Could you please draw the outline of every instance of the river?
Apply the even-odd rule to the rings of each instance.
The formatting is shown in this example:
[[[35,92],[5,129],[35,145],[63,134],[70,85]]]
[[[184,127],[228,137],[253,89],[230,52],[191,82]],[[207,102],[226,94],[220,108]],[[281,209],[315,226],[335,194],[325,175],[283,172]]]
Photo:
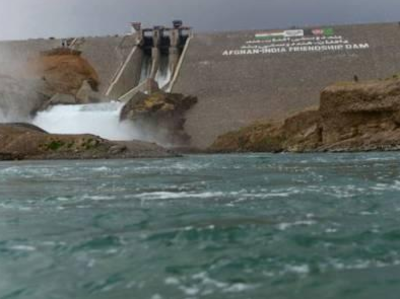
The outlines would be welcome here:
[[[91,161],[6,162],[0,164],[0,298],[59,299],[129,299],[200,299],[329,298],[397,298],[400,287],[400,158],[398,153],[372,153],[368,154],[290,154],[196,155],[173,159]]]

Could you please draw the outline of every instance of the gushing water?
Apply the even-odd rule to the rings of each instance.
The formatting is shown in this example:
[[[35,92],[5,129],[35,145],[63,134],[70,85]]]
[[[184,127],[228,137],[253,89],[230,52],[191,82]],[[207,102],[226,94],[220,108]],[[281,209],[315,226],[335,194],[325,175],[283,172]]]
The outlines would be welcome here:
[[[111,102],[109,103],[74,105],[58,105],[41,112],[35,118],[32,123],[50,133],[57,134],[93,134],[109,140],[122,140],[143,139],[138,130],[131,122],[120,122],[119,118],[123,103]]]
[[[57,134],[93,134],[109,140],[131,140],[135,139],[152,142],[156,141],[152,137],[142,133],[133,123],[127,122],[120,122],[120,113],[124,104],[117,102],[110,103],[76,105],[60,105],[54,106],[45,111],[38,113],[32,123],[50,133]],[[161,56],[160,65],[155,80],[158,84],[160,88],[166,87],[171,80],[172,74],[169,68],[169,63],[168,56]],[[151,69],[151,59],[147,58],[142,65],[141,81],[148,77]]]
[[[169,68],[169,60],[168,56],[161,56],[160,59],[160,63],[159,68],[154,79],[158,84],[160,89],[161,88],[165,88],[171,80],[172,76],[172,74]],[[151,72],[152,62],[151,57],[147,56],[145,56],[143,60],[141,72],[141,77],[140,82],[144,82],[143,81],[150,77]]]
[[[158,84],[160,88],[163,88],[167,86],[167,85],[170,81],[172,76],[172,74],[169,68],[169,61],[168,56],[161,56],[160,64],[159,69],[156,75],[155,80]]]
[[[151,73],[152,61],[150,56],[146,56],[146,54],[143,59],[141,71],[140,83],[147,79],[150,75]]]

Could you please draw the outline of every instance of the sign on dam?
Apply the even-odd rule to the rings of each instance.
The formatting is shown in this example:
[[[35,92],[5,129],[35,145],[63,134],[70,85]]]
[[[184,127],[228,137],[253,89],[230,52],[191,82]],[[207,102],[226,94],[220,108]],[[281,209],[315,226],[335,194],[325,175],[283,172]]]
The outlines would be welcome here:
[[[331,28],[323,30],[321,29],[310,31],[310,37],[305,36],[304,30],[290,30],[279,33],[272,32],[255,35],[255,40],[250,40],[240,47],[240,49],[232,50],[225,50],[222,55],[245,55],[268,54],[295,52],[312,52],[335,51],[350,50],[369,49],[369,44],[367,43],[353,44],[346,39],[339,35],[334,35],[334,30]],[[328,32],[331,34],[328,35],[323,32]]]
[[[192,146],[208,147],[218,135],[240,128],[258,120],[278,120],[309,107],[318,105],[321,90],[331,84],[342,81],[351,81],[356,77],[362,80],[386,78],[400,72],[400,25],[396,23],[380,24],[333,26],[319,26],[308,28],[295,28],[283,30],[265,30],[202,34],[194,34],[189,41],[172,91],[196,95],[199,99],[198,103],[187,115],[186,130],[192,137]]]

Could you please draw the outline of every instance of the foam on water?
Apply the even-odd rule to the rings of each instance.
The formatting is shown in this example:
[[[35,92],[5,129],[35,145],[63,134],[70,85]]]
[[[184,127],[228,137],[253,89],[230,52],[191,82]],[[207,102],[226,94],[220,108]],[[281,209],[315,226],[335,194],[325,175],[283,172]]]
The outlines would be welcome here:
[[[127,122],[120,122],[119,117],[124,103],[114,102],[109,103],[74,105],[62,105],[54,106],[45,111],[39,112],[33,122],[33,124],[51,133],[58,134],[93,134],[111,140],[124,140],[141,139],[140,131],[131,123]]]

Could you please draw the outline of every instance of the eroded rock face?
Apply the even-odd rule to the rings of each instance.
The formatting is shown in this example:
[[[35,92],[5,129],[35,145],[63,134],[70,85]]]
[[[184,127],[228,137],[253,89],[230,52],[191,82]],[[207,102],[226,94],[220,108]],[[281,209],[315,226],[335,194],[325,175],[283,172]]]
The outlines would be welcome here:
[[[65,135],[49,134],[38,128],[32,125],[24,124],[4,124],[0,126],[0,160],[15,160],[70,159],[99,159],[122,158],[166,157],[171,157],[176,155],[171,152],[166,150],[155,144],[137,141],[125,142],[112,142],[93,135]]]
[[[50,97],[57,93],[62,94],[74,95],[75,97],[86,81],[93,90],[97,90],[99,83],[99,78],[97,73],[93,67],[82,57],[80,52],[71,50],[67,48],[62,48],[42,53],[38,58],[31,61],[30,62],[27,67],[28,75],[40,77],[44,82],[42,92]]]
[[[161,91],[148,95],[141,93],[136,94],[124,107],[121,112],[121,121],[128,120],[134,122],[147,140],[153,140],[163,145],[176,146],[184,146],[188,144],[190,140],[190,136],[188,136],[184,130],[185,118],[185,114],[191,107],[197,103],[197,98],[180,94],[167,93]]]
[[[327,146],[346,140],[357,138],[367,138],[385,132],[397,130],[398,126],[398,122],[397,117],[400,111],[400,80],[388,80],[384,81],[370,82],[355,84],[350,84],[334,85],[327,88],[322,92],[319,111],[321,115],[323,135],[323,143]]]
[[[296,152],[313,151],[359,151],[382,150],[400,150],[400,80],[395,78],[387,80],[361,83],[345,83],[333,85],[323,90],[319,108],[303,112],[288,118],[282,124],[270,124],[266,123],[248,127],[236,132],[232,132],[219,137],[211,147],[211,151],[261,151],[265,152],[278,151],[292,151]],[[274,145],[271,149],[270,143]]]

